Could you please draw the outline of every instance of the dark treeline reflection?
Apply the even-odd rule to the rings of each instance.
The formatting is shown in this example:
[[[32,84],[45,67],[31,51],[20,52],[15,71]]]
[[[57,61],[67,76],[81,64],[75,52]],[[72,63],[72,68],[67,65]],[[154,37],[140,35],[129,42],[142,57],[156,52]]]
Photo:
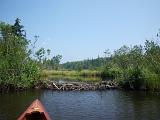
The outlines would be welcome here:
[[[156,120],[160,118],[159,112],[160,110],[160,101],[159,103],[160,98],[159,93],[128,91],[111,90],[103,91],[54,91],[48,90],[45,90],[41,91],[26,91],[17,93],[1,94],[0,97],[0,120],[14,120],[31,104],[34,99],[39,98],[46,108],[46,109],[52,118],[52,119],[57,120],[93,120],[107,120],[111,119],[116,120],[151,120],[155,119]]]
[[[0,119],[5,120],[16,120],[16,119],[21,113],[25,111],[27,107],[31,104],[34,99],[39,98],[40,98],[41,92],[39,91],[35,91],[29,90],[31,91],[16,92],[12,92],[5,94],[0,94]]]

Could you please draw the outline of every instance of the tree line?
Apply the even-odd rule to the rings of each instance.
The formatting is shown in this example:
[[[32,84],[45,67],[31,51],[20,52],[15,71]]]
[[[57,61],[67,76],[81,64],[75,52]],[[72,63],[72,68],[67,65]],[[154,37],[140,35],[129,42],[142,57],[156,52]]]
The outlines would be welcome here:
[[[119,85],[125,88],[130,89],[149,89],[156,90],[160,89],[160,33],[157,33],[156,37],[154,39],[145,41],[144,45],[135,45],[131,47],[129,47],[125,45],[120,48],[116,50],[111,54],[109,53],[111,52],[105,51],[106,55],[107,53],[106,57],[101,58],[99,57],[95,59],[81,61],[73,62],[69,62],[62,64],[62,68],[72,70],[79,70],[86,69],[102,71],[101,72],[102,77],[113,77],[115,81],[119,83]]]
[[[95,59],[89,59],[81,61],[67,62],[63,64],[61,64],[61,68],[69,70],[78,70],[78,71],[86,69],[94,70],[98,70],[99,68],[104,66],[106,63],[106,61],[111,61],[110,60],[110,58],[106,58],[108,59],[106,60],[107,59],[103,57],[99,57],[99,56]]]

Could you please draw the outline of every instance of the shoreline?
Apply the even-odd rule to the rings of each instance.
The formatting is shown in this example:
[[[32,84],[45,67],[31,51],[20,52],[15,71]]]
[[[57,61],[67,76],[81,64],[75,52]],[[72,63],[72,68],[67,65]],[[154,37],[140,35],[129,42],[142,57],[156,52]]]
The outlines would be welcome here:
[[[106,81],[94,83],[82,83],[78,82],[62,83],[57,83],[53,81],[49,81],[45,82],[41,84],[36,85],[35,88],[36,89],[48,89],[52,90],[67,91],[77,90],[79,91],[86,90],[84,91],[93,90],[103,90],[112,89],[116,89],[118,88],[118,84],[117,86],[114,82]]]
[[[134,91],[147,91],[156,92],[160,92],[160,90],[156,89],[143,88],[137,90],[135,89],[131,89],[125,88],[121,86],[117,83],[114,81],[103,81],[94,83],[80,82],[73,82],[59,83],[55,81],[47,80],[42,80],[35,84],[31,87],[27,88],[22,87],[18,87],[11,84],[0,84],[0,93],[17,92],[25,91],[30,90],[45,90],[62,91],[91,91],[112,90],[117,90]]]
[[[62,83],[54,82],[56,81],[44,80],[46,81],[41,81],[34,85],[32,85],[34,86],[30,88],[14,87],[16,86],[9,84],[10,85],[6,85],[0,84],[0,93],[8,92],[13,91],[17,91],[17,92],[31,89],[35,89],[39,90],[42,89],[46,89],[58,91],[89,91],[102,90],[117,89],[121,88],[115,83],[110,81],[105,81],[93,83],[78,82]]]

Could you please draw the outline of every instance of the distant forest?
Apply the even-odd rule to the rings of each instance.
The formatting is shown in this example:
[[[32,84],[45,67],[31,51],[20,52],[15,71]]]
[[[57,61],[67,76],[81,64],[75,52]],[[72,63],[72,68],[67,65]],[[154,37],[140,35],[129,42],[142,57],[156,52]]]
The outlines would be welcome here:
[[[63,69],[74,70],[80,70],[84,69],[97,70],[101,67],[105,66],[106,64],[106,62],[110,62],[111,60],[112,59],[108,57],[108,58],[103,57],[99,57],[95,59],[89,59],[81,61],[67,62],[63,64],[61,64],[61,66]]]

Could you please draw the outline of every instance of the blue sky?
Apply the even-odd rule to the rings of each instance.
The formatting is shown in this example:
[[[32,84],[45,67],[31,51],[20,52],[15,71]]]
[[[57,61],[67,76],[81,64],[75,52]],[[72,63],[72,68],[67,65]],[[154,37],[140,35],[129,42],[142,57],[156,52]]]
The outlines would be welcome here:
[[[13,24],[17,17],[21,19],[27,33],[27,37],[33,40],[35,35],[40,35],[39,40],[37,43],[37,48],[42,47],[51,49],[52,55],[59,54],[63,56],[62,62],[70,61],[81,60],[89,58],[95,58],[99,55],[104,57],[104,50],[109,49],[113,51],[119,48],[123,45],[127,45],[144,44],[145,40],[154,37],[160,27],[160,0],[0,0],[0,20]]]

